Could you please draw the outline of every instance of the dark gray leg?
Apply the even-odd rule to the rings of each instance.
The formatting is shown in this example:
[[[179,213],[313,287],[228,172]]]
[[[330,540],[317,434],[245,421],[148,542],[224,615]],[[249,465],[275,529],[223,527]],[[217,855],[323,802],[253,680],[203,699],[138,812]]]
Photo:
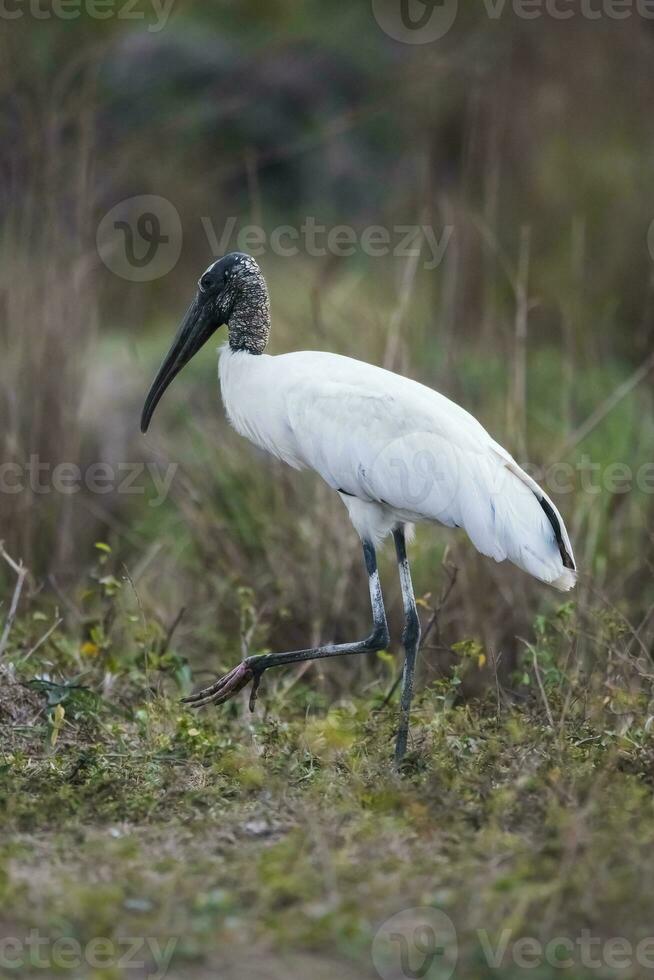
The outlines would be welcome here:
[[[401,763],[407,748],[411,704],[413,695],[415,667],[421,634],[420,622],[416,606],[406,548],[404,528],[400,527],[394,531],[394,536],[403,600],[405,622],[403,634],[403,643],[405,650],[405,659],[401,697],[400,722],[396,743],[395,758],[396,766]]]
[[[253,684],[249,706],[253,708],[262,674],[268,668],[329,657],[370,652],[385,648],[390,642],[374,546],[369,542],[363,541],[364,556],[368,577],[373,619],[373,632],[364,640],[351,643],[329,644],[320,647],[290,652],[249,657],[227,674],[220,678],[212,685],[183,700],[193,707],[201,707],[210,703],[220,704],[230,699],[252,680]]]

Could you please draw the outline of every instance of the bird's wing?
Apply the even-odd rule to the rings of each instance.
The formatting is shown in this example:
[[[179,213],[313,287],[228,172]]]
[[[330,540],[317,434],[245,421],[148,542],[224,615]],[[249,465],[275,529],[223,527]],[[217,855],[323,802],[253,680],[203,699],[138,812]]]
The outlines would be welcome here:
[[[299,384],[287,398],[287,417],[303,463],[317,471],[330,486],[363,499],[381,501],[400,507],[409,503],[412,498],[410,489],[403,497],[403,464],[413,464],[410,454],[414,446],[443,441],[438,451],[447,453],[452,442],[437,431],[436,420],[418,404],[407,405],[405,400],[395,395],[369,391],[359,385],[312,377],[311,384]]]
[[[463,527],[479,551],[501,562],[507,558],[542,580],[569,588],[574,583],[572,549],[560,514],[540,488],[467,412],[437,393],[404,380],[384,391],[364,385],[313,377],[292,387],[286,398],[287,421],[300,460],[317,471],[331,487],[364,500],[381,502],[413,519],[435,520],[449,526]]]

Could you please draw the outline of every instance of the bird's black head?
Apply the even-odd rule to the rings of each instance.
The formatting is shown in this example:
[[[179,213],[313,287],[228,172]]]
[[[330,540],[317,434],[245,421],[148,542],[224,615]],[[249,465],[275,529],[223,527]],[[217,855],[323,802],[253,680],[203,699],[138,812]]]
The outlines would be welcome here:
[[[253,272],[260,274],[259,268],[254,259],[243,253],[230,253],[214,263],[203,273],[198,282],[198,293],[197,298],[209,314],[210,310],[218,325],[228,323],[231,311],[240,288],[247,276]]]
[[[195,298],[188,309],[171,347],[148,393],[141,419],[141,431],[146,432],[156,407],[166,389],[175,377],[221,325],[228,324],[230,346],[236,350],[246,350],[254,354],[262,353],[268,338],[270,323],[268,296],[265,281],[256,261],[248,254],[235,252],[227,255],[212,264],[201,276]]]

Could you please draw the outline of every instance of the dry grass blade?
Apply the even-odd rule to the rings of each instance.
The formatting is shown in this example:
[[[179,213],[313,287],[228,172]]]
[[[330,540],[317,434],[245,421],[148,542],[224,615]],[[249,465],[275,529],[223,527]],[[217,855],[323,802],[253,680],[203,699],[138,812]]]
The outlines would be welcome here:
[[[29,659],[39,648],[45,644],[50,637],[58,628],[62,624],[63,620],[61,617],[57,617],[48,629],[31,648],[24,657],[24,660]]]
[[[536,651],[528,644],[529,649],[531,650],[534,670],[539,690],[541,695],[548,720],[551,728],[555,727],[553,717],[545,689],[543,683],[538,662]]]
[[[0,555],[17,575],[17,579],[9,609],[0,641],[0,659],[3,655],[7,645],[17,610],[19,601],[27,574],[27,570],[21,562],[16,563],[8,554],[5,550],[3,545],[0,541]]]
[[[562,458],[586,438],[613,410],[628,395],[643,381],[654,368],[654,352],[652,352],[632,374],[614,390],[566,440],[560,447],[557,453],[551,459],[555,462]]]
[[[512,376],[512,392],[509,419],[513,421],[513,436],[517,451],[526,458],[527,452],[527,351],[529,303],[528,288],[530,249],[530,228],[526,226],[521,229],[520,246],[515,286],[516,298],[516,306],[514,322],[514,334]]]
[[[397,304],[391,316],[385,353],[383,363],[385,368],[392,370],[395,365],[400,344],[402,325],[409,307],[415,284],[416,275],[424,241],[424,237],[421,232],[418,248],[414,250],[408,259],[404,269]]]

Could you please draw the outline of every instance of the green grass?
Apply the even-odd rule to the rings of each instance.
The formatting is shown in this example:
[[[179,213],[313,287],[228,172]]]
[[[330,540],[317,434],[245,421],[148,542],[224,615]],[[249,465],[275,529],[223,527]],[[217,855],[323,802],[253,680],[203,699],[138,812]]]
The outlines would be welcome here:
[[[114,585],[104,574],[89,590],[96,650],[56,634],[28,661],[24,650],[44,625],[37,606],[15,626],[0,699],[2,781],[0,785],[0,885],[2,933],[25,941],[32,928],[51,942],[66,937],[84,948],[99,936],[119,945],[129,936],[148,937],[150,973],[171,952],[168,976],[203,976],[210,968],[234,978],[266,969],[288,976],[376,976],[370,950],[379,925],[401,910],[425,907],[444,911],[456,926],[459,946],[457,977],[551,977],[563,972],[545,961],[529,972],[520,966],[518,939],[591,936],[598,944],[619,936],[635,945],[652,933],[654,855],[653,757],[649,671],[632,633],[618,614],[597,608],[591,621],[570,603],[534,623],[529,644],[510,675],[496,676],[493,657],[472,638],[452,646],[438,679],[425,686],[414,709],[411,750],[401,775],[391,768],[396,705],[382,706],[387,668],[381,664],[368,688],[330,701],[314,674],[267,673],[257,714],[250,717],[242,700],[194,716],[177,703],[190,682],[188,668],[174,641],[165,653],[157,624],[129,613],[129,583]],[[578,952],[572,977],[641,977],[639,970],[586,969]],[[71,974],[105,979],[133,975],[115,964]],[[483,951],[507,946],[500,965],[492,969]],[[448,975],[440,959],[426,975],[434,980]],[[111,609],[121,629],[101,635]],[[31,975],[27,966],[4,975]],[[239,599],[246,617],[250,596]]]

